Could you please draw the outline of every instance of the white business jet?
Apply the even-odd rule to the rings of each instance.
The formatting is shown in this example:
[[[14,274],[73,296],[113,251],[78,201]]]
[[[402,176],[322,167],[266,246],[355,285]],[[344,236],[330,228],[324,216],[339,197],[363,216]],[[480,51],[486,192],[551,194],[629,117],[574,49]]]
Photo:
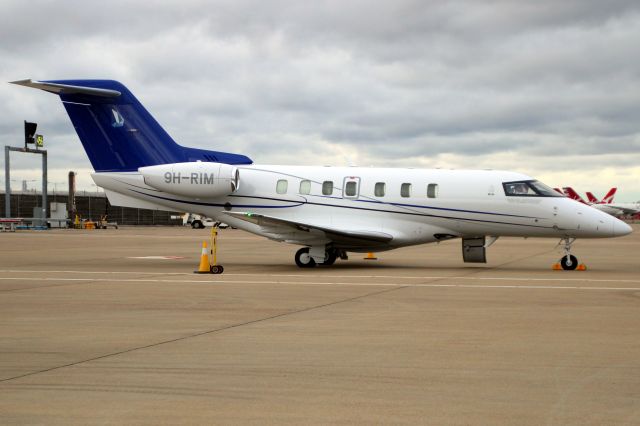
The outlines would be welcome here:
[[[36,88],[59,95],[95,170],[93,181],[104,189],[111,204],[139,208],[194,212],[271,239],[303,246],[294,256],[297,266],[332,265],[338,258],[346,260],[348,252],[370,252],[459,238],[464,262],[486,263],[486,249],[501,236],[560,238],[566,252],[560,262],[564,269],[573,270],[579,263],[570,251],[575,238],[606,238],[627,235],[632,229],[620,220],[563,196],[530,176],[509,171],[290,166],[256,165],[247,156],[180,146],[170,137],[123,84],[108,80],[79,80],[45,81],[21,80],[12,83]]]

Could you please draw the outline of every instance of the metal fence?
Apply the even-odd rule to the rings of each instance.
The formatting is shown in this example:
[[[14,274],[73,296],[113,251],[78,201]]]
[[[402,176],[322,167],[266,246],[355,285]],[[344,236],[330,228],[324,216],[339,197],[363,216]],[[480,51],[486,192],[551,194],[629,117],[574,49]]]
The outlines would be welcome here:
[[[107,215],[108,220],[123,225],[182,225],[182,219],[172,219],[171,217],[182,213],[115,206],[111,206],[104,193],[98,192],[77,191],[76,196],[76,210],[82,219],[99,220],[103,215]],[[41,194],[35,191],[30,192],[11,192],[11,217],[33,217],[33,209],[41,206],[42,201]],[[68,205],[68,194],[54,191],[48,194],[48,203],[64,203]],[[4,205],[5,194],[0,192],[0,205]],[[50,217],[50,204],[47,208],[47,217]]]

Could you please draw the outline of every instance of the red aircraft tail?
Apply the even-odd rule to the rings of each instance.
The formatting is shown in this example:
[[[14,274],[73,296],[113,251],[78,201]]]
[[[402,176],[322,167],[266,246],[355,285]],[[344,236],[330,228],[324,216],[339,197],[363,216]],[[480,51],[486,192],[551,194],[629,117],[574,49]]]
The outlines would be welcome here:
[[[614,187],[609,190],[609,191],[602,200],[598,200],[591,192],[586,192],[588,199],[591,204],[609,204],[613,202],[613,199],[615,194],[617,190],[618,189]]]
[[[590,192],[586,192],[586,195],[590,203],[594,204],[595,203],[599,203],[600,201]]]
[[[611,188],[607,194],[605,196],[600,202],[600,203],[605,204],[609,204],[613,202],[614,197],[617,190],[617,188],[613,187],[615,188]]]
[[[577,193],[573,188],[569,187],[564,187],[562,188],[565,194],[570,198],[584,204],[587,204]]]

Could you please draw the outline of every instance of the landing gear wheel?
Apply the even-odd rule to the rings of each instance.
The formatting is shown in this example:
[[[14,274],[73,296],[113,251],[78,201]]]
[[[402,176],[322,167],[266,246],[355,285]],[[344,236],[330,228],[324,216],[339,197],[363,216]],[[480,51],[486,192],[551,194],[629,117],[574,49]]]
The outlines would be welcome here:
[[[309,248],[304,247],[298,250],[295,255],[295,262],[298,267],[303,268],[311,268],[316,266],[316,262],[309,254]]]
[[[571,254],[571,248],[576,239],[570,237],[566,237],[561,240],[559,244],[564,245],[563,249],[564,251],[564,255],[559,262],[563,270],[575,270],[578,266],[578,262],[576,257]]]
[[[566,270],[574,270],[578,267],[578,262],[576,257],[572,255],[568,255],[570,256],[564,256],[560,259],[560,263],[563,269]]]
[[[214,274],[222,274],[224,270],[223,266],[221,265],[215,265],[211,266],[211,273]]]
[[[337,254],[335,250],[327,250],[325,253],[325,257],[324,262],[320,265],[326,266],[330,266],[334,264],[337,259]]]

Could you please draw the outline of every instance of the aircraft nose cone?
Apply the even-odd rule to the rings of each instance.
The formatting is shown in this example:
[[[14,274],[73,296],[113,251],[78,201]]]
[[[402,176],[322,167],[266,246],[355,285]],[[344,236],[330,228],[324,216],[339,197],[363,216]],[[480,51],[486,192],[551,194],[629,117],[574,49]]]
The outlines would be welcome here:
[[[613,229],[613,236],[618,237],[618,236],[622,236],[630,234],[633,230],[631,226],[624,222],[618,219],[614,220]]]

